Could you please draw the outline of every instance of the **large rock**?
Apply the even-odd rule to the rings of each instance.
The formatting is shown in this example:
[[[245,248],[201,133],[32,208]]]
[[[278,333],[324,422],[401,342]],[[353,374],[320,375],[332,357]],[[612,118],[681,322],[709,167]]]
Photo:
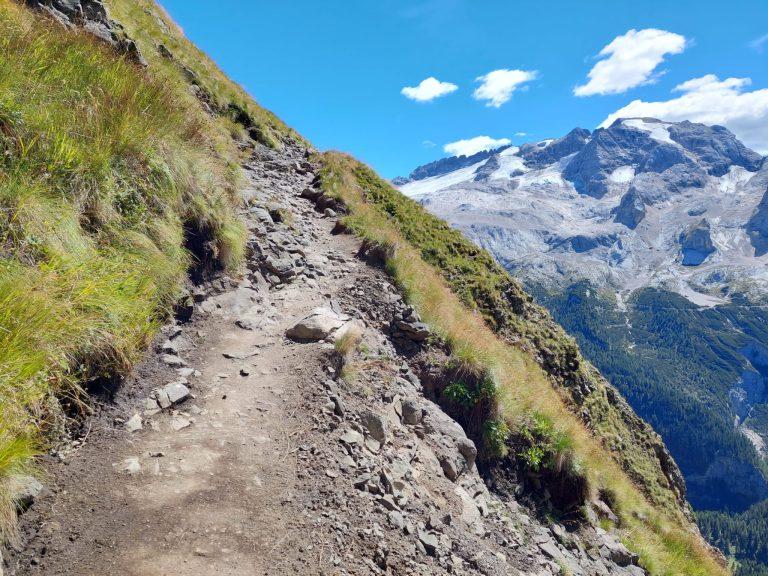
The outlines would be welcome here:
[[[619,205],[615,210],[615,222],[620,223],[631,229],[635,229],[644,218],[646,214],[646,207],[641,195],[636,188],[631,187],[629,191],[623,196]]]
[[[461,426],[452,419],[433,403],[425,402],[423,409],[423,424],[425,432],[430,436],[434,444],[433,449],[445,475],[452,481],[456,481],[461,474],[474,466],[477,454],[477,450],[474,444],[466,435]]]
[[[334,332],[346,324],[351,318],[326,307],[320,307],[313,310],[308,316],[304,318],[286,332],[286,335],[291,339],[303,341],[317,341],[326,339]]]
[[[366,410],[361,414],[360,419],[361,423],[371,437],[383,445],[386,441],[388,428],[386,420],[380,415],[370,410]]]
[[[714,252],[715,248],[711,238],[711,230],[708,220],[703,219],[698,222],[688,227],[680,236],[680,241],[682,252],[682,264],[686,266],[696,266],[704,262],[710,254]]]

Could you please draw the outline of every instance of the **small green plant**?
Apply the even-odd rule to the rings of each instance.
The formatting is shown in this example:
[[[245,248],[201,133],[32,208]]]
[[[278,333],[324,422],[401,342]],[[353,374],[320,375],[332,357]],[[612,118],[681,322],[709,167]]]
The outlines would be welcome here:
[[[533,413],[528,416],[528,422],[521,425],[520,432],[523,440],[530,445],[518,454],[526,467],[534,471],[538,471],[544,468],[550,469],[558,474],[566,470],[573,475],[581,475],[580,463],[574,454],[574,441],[566,432],[557,428],[549,417],[539,413]]]
[[[491,456],[501,458],[505,457],[508,453],[507,440],[510,433],[508,425],[504,419],[490,419],[485,422],[483,429],[484,448]]]
[[[443,395],[450,401],[466,408],[470,408],[476,404],[477,400],[477,394],[470,390],[466,383],[462,381],[455,381],[447,386],[443,391]]]
[[[525,464],[527,468],[536,472],[540,470],[545,459],[546,455],[544,449],[539,446],[531,446],[519,453],[519,455]]]

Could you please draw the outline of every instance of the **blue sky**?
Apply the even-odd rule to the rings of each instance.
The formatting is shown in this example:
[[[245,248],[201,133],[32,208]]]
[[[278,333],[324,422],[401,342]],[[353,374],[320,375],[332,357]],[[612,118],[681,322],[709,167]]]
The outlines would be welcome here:
[[[252,95],[320,148],[351,152],[387,177],[406,174],[414,167],[445,155],[444,145],[482,135],[519,143],[560,136],[576,126],[592,129],[636,99],[629,112],[725,124],[755,148],[768,153],[768,0],[588,0],[515,1],[429,0],[327,1],[161,0],[186,34]],[[413,101],[400,92],[431,77],[436,78],[447,93],[428,102]],[[472,96],[483,83],[476,79],[497,70],[508,71],[490,78],[478,100]],[[519,84],[505,103],[503,83]],[[590,85],[588,74],[602,60],[611,60],[599,67]],[[601,51],[618,38],[616,49],[599,57]],[[651,29],[660,32],[656,36],[642,32]]]

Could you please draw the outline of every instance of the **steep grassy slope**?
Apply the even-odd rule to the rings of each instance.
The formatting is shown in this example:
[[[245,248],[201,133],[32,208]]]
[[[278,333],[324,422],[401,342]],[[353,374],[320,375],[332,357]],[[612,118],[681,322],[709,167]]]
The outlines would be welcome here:
[[[237,217],[240,151],[233,135],[246,142],[249,134],[275,147],[294,133],[254,103],[209,62],[148,2],[116,1],[112,7],[130,33],[140,30],[139,43],[151,65],[146,70],[87,34],[66,28],[16,3],[4,0],[0,1],[0,537],[11,535],[15,513],[8,479],[27,468],[32,454],[43,447],[46,434],[61,423],[65,413],[76,413],[82,387],[125,373],[176,299],[187,270],[197,257],[207,266],[236,266],[243,254],[245,233]],[[177,61],[159,55],[152,41],[159,38],[197,66],[208,96],[201,98],[201,89],[190,91],[190,76]]]
[[[625,417],[609,404],[594,410],[602,418],[590,429],[573,414],[574,400],[567,387],[558,392],[552,383],[569,381],[568,371],[581,372],[602,395],[610,394],[604,383],[580,359],[574,345],[557,330],[542,309],[532,305],[521,289],[485,253],[389,186],[366,167],[344,155],[329,153],[324,156],[323,186],[326,194],[342,201],[351,211],[344,224],[357,234],[383,248],[389,270],[428,323],[450,345],[452,356],[465,366],[465,371],[484,375],[493,396],[493,407],[487,414],[484,449],[488,458],[504,458],[515,445],[510,439],[521,434],[534,437],[534,446],[542,450],[537,465],[559,466],[560,474],[579,474],[587,481],[591,493],[611,493],[620,518],[620,528],[626,543],[640,554],[643,565],[653,574],[723,574],[727,573],[702,541],[678,503],[678,498],[655,459],[655,451],[650,444],[633,446],[628,441],[610,450],[618,426],[630,431]],[[563,365],[560,375],[554,368],[559,353],[571,359],[572,366]],[[633,483],[626,471],[634,464],[645,471]],[[582,399],[582,405],[593,409],[598,400]],[[634,452],[630,465],[621,451]],[[528,452],[520,458],[533,466]],[[537,356],[545,346],[549,349],[547,356]]]

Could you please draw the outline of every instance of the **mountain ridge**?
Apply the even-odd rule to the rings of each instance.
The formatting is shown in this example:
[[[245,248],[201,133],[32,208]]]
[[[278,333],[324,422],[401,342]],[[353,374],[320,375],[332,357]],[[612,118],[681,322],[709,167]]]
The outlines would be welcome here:
[[[496,152],[488,159],[457,171],[404,184],[399,189],[470,236],[527,286],[579,342],[585,353],[621,391],[636,410],[662,434],[685,473],[691,499],[697,508],[743,510],[766,497],[765,440],[768,436],[761,414],[767,401],[764,357],[767,346],[768,279],[764,240],[768,169],[765,158],[743,146],[727,129],[685,122],[670,123],[648,118],[623,119],[587,135],[579,129],[563,138]],[[568,154],[546,154],[547,148],[569,141]]]

